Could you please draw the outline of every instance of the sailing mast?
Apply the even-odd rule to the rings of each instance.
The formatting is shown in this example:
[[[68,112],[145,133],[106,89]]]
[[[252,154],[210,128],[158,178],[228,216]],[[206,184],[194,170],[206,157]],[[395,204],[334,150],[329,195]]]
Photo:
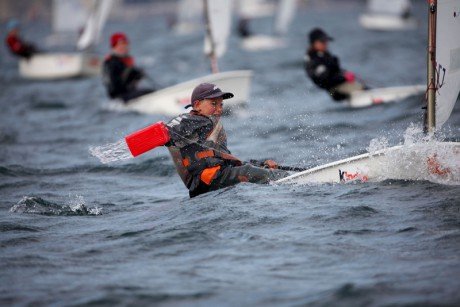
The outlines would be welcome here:
[[[206,26],[206,30],[208,38],[210,43],[211,49],[210,53],[208,55],[210,59],[211,65],[211,69],[212,73],[217,73],[219,72],[217,59],[216,50],[216,45],[212,34],[211,23],[208,8],[208,0],[203,0],[204,2],[204,11]]]
[[[436,92],[437,88],[436,67],[436,22],[437,0],[429,0],[428,25],[428,43],[427,66],[427,104],[425,116],[425,128],[424,126],[425,133],[433,133],[435,129],[436,125],[435,111],[436,105]]]

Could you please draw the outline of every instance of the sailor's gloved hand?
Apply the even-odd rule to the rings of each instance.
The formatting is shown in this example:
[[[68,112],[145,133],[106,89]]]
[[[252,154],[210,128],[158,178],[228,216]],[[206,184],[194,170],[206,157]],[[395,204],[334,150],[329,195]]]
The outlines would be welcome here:
[[[356,77],[354,73],[350,71],[345,71],[343,75],[346,80],[346,82],[352,83],[355,82]]]
[[[270,168],[270,169],[274,169],[278,168],[278,164],[275,161],[271,160],[268,160],[264,161],[264,166]]]

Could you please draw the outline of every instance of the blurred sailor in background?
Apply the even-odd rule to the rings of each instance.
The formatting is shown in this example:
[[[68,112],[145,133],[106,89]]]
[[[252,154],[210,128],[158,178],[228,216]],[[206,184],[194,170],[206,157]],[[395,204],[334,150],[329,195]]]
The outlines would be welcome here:
[[[121,32],[117,32],[112,35],[110,39],[111,50],[110,54],[106,56],[103,66],[103,81],[109,97],[113,99],[117,98],[128,104],[129,100],[130,100],[152,92],[155,90],[149,88],[139,89],[138,84],[140,80],[147,77],[141,68],[139,68],[134,65],[134,58],[129,55],[129,41],[127,35]]]
[[[334,39],[320,28],[314,28],[309,34],[310,45],[306,52],[304,66],[307,74],[317,86],[328,91],[334,100],[339,101],[349,98],[351,92],[365,89],[364,88],[363,84],[355,80],[356,78],[353,72],[343,70],[340,66],[339,59],[328,51],[328,42]]]
[[[20,25],[18,21],[14,19],[8,21],[6,28],[7,28],[7,32],[6,43],[11,53],[16,56],[28,59],[33,56],[37,52],[37,48],[31,43],[24,41],[20,36]]]

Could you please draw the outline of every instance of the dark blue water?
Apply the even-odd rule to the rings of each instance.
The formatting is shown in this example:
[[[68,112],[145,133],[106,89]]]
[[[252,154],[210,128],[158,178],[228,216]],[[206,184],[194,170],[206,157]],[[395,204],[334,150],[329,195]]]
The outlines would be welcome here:
[[[460,305],[460,186],[388,180],[380,183],[304,186],[243,184],[190,199],[174,168],[166,150],[159,149],[138,158],[105,166],[87,152],[90,146],[110,143],[150,123],[169,118],[110,110],[99,78],[46,82],[33,82],[20,79],[14,59],[1,48],[0,101],[2,111],[0,117],[0,305],[178,305],[237,306],[246,305],[393,306]],[[290,47],[281,50],[252,53],[239,50],[237,37],[232,37],[230,50],[220,62],[222,70],[253,69],[254,77],[251,100],[246,111],[224,120],[231,150],[242,159],[272,158],[284,164],[309,167],[365,152],[373,139],[385,138],[390,145],[402,143],[407,128],[421,125],[423,97],[413,97],[396,104],[352,111],[332,101],[306,79],[302,67],[306,31],[321,24],[336,40],[330,45],[334,53],[340,54],[344,67],[356,72],[374,86],[421,84],[425,82],[426,27],[424,2],[416,4],[416,15],[422,24],[417,31],[394,33],[367,32],[358,25],[357,18],[364,8],[350,2],[324,2],[300,11],[289,35]],[[169,32],[162,16],[129,22],[111,21],[103,35],[106,39],[111,31],[126,29],[133,43],[132,52],[159,84],[167,86],[208,73],[208,62],[202,55],[202,34],[176,38]],[[458,103],[442,134],[450,141],[460,138],[460,107]],[[45,37],[49,28],[44,24],[34,24],[24,28],[29,36]],[[269,34],[271,24],[268,18],[253,23],[254,29]],[[108,50],[102,44],[98,50],[102,54]]]

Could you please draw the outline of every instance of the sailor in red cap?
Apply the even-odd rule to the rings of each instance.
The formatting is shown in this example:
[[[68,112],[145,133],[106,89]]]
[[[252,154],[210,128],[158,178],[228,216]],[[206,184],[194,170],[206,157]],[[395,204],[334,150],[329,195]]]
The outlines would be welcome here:
[[[286,176],[286,172],[277,170],[277,164],[272,160],[267,160],[263,163],[266,168],[255,166],[244,162],[232,155],[227,146],[227,139],[225,131],[220,120],[223,107],[223,101],[234,97],[232,93],[222,91],[214,84],[204,83],[197,86],[193,91],[191,98],[191,105],[187,106],[194,108],[188,113],[182,114],[170,121],[167,125],[169,131],[170,141],[167,145],[180,176],[189,191],[190,197],[237,184],[241,182],[264,183]]]
[[[32,44],[23,40],[20,36],[20,30],[19,23],[16,19],[12,19],[8,21],[6,28],[7,28],[7,32],[6,43],[11,53],[19,57],[28,59],[33,56],[33,54],[37,53],[37,48]]]
[[[111,53],[106,58],[103,65],[103,80],[107,90],[108,96],[113,99],[122,99],[123,102],[127,103],[133,99],[152,92],[152,89],[140,89],[137,87],[140,80],[145,77],[144,71],[134,65],[134,59],[129,54],[129,41],[127,35],[121,32],[116,32],[110,37]]]

